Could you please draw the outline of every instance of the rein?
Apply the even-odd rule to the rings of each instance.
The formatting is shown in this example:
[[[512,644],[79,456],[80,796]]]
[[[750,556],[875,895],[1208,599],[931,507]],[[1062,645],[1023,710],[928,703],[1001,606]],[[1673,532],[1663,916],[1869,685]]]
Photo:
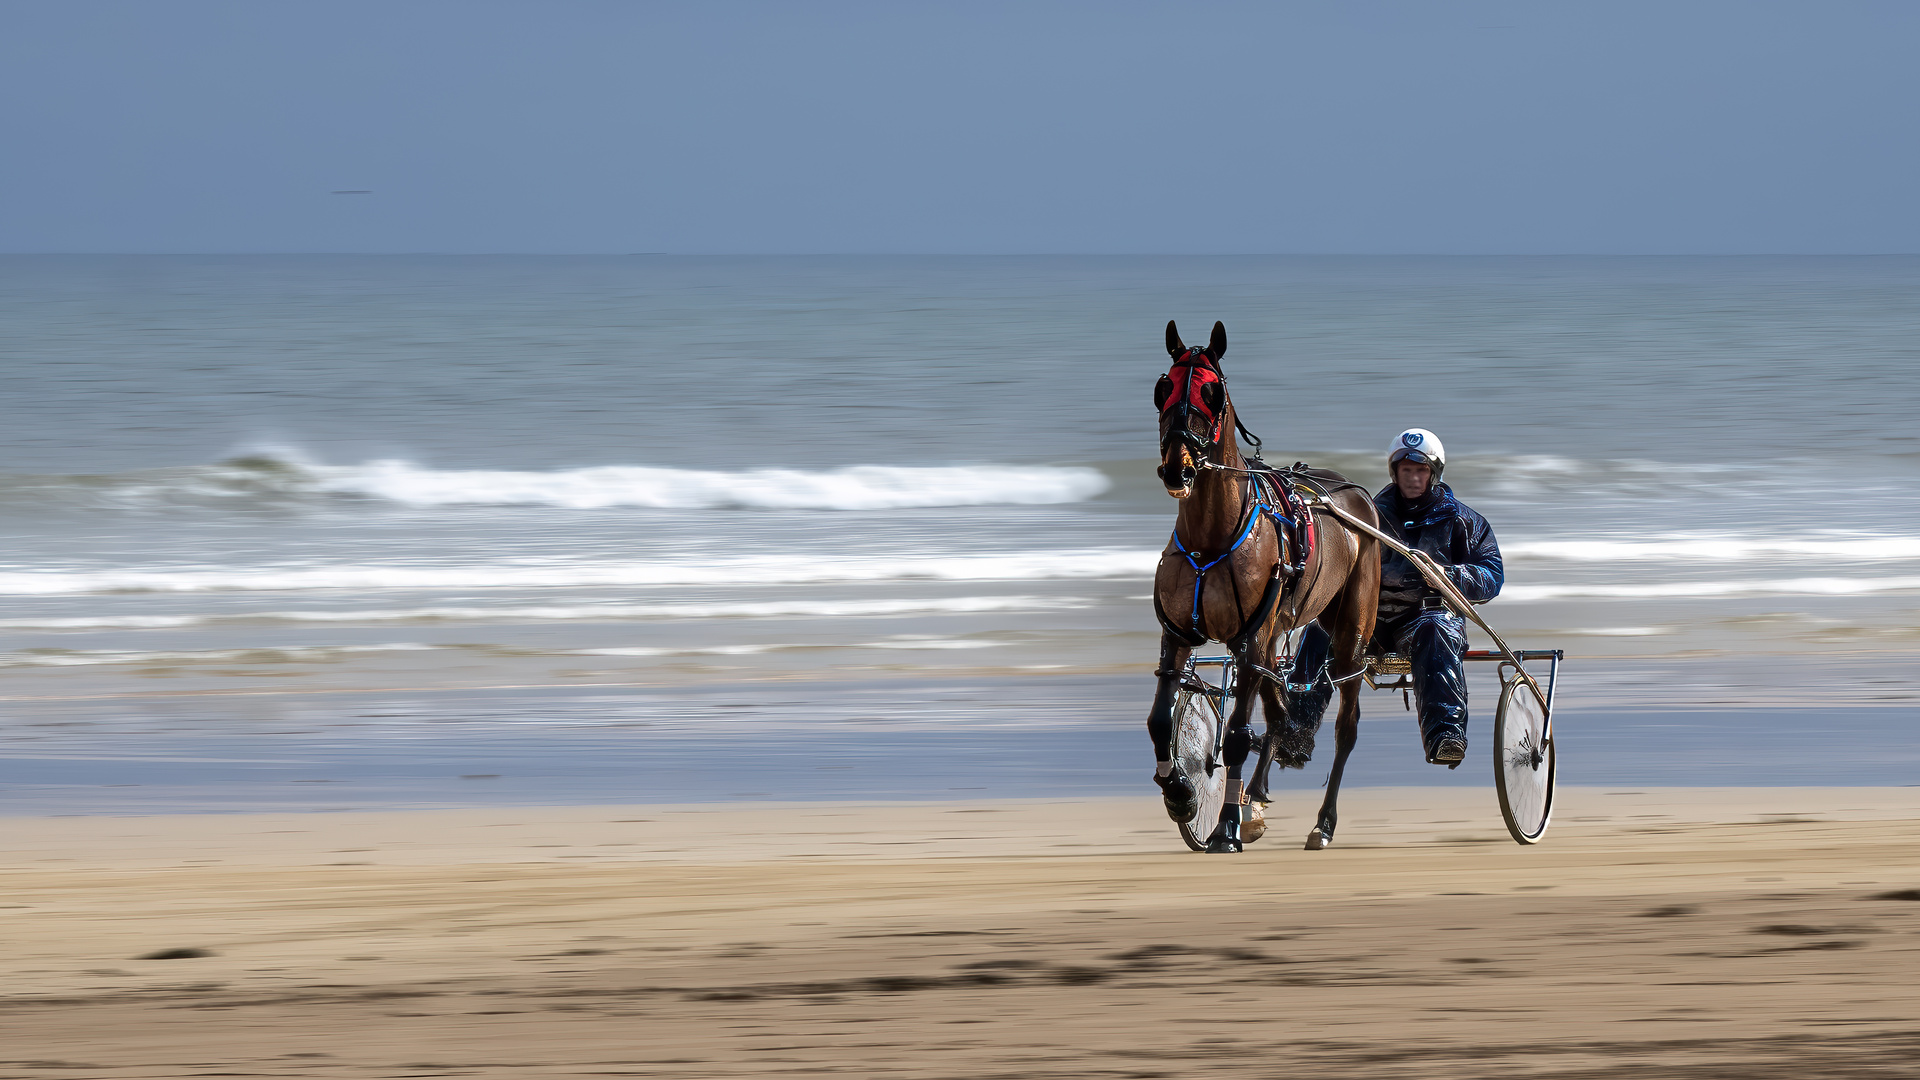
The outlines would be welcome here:
[[[1216,471],[1234,473],[1250,477],[1261,471],[1266,471],[1226,465],[1202,458],[1194,461],[1194,468],[1198,471]],[[1236,426],[1238,426],[1238,419],[1236,414]]]
[[[1239,434],[1251,444],[1253,451],[1253,457],[1258,460],[1263,445],[1262,440],[1249,431],[1240,420],[1237,410],[1234,410],[1234,425]]]

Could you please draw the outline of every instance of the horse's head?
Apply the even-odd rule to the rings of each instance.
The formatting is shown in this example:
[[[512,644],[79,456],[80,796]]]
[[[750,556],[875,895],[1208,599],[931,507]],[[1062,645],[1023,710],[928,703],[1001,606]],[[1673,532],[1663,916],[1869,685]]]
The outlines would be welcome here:
[[[1175,322],[1168,321],[1165,342],[1173,363],[1168,373],[1160,378],[1154,390],[1154,403],[1160,411],[1160,465],[1157,471],[1170,496],[1184,500],[1192,494],[1198,462],[1212,459],[1227,436],[1230,408],[1219,363],[1228,345],[1223,323],[1216,322],[1206,349],[1189,348],[1181,341]]]

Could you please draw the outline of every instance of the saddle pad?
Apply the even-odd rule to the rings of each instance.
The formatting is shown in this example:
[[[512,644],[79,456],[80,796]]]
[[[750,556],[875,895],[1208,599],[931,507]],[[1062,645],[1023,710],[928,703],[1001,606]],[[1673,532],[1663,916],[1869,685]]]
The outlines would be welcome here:
[[[1294,549],[1289,557],[1298,565],[1303,565],[1312,554],[1314,535],[1309,512],[1290,482],[1293,476],[1286,470],[1275,469],[1256,459],[1248,463],[1248,472],[1266,504],[1279,512],[1294,524],[1282,527],[1287,536],[1283,538]]]

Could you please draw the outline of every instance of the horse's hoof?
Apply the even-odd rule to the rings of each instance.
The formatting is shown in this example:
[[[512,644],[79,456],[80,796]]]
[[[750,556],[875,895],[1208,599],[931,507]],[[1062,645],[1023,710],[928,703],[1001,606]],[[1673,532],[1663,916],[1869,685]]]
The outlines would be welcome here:
[[[1240,824],[1241,839],[1246,843],[1252,843],[1263,837],[1268,828],[1264,815],[1265,803],[1261,802],[1252,802],[1248,818]]]
[[[1229,817],[1218,825],[1207,843],[1207,853],[1238,853],[1243,851],[1243,824]]]
[[[1324,831],[1317,825],[1309,834],[1306,840],[1305,849],[1312,851],[1323,850],[1331,845],[1332,837],[1330,833]]]
[[[1176,824],[1184,824],[1192,822],[1198,814],[1199,804],[1197,793],[1191,782],[1177,770],[1165,776],[1156,776],[1155,781],[1163,791],[1163,801],[1169,818]]]

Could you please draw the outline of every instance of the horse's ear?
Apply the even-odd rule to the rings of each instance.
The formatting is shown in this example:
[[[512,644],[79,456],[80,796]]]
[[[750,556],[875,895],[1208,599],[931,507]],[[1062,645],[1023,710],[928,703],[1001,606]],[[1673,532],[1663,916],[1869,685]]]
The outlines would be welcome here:
[[[1167,323],[1166,334],[1166,346],[1170,356],[1177,358],[1184,353],[1186,349],[1177,330],[1175,321],[1171,320]]]
[[[1216,321],[1212,330],[1208,352],[1216,362],[1221,359],[1227,350],[1227,339],[1223,322]]]

